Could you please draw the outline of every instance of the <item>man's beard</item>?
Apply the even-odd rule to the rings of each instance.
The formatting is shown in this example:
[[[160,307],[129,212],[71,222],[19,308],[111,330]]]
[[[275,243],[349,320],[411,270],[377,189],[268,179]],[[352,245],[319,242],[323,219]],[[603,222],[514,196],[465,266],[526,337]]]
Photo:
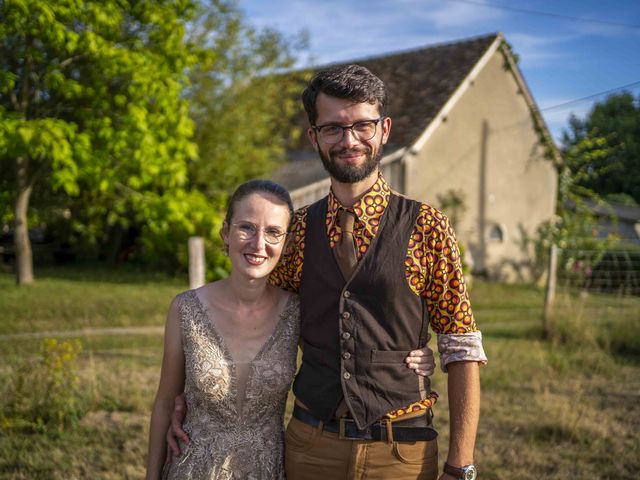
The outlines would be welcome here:
[[[332,177],[339,182],[351,184],[361,181],[368,177],[378,166],[382,157],[383,145],[381,144],[374,157],[371,153],[371,148],[364,147],[357,149],[345,149],[325,155],[322,150],[318,150],[321,159],[324,167],[330,175]],[[364,154],[366,158],[364,164],[358,167],[348,165],[342,166],[337,163],[334,159],[336,156],[349,151],[357,151]]]

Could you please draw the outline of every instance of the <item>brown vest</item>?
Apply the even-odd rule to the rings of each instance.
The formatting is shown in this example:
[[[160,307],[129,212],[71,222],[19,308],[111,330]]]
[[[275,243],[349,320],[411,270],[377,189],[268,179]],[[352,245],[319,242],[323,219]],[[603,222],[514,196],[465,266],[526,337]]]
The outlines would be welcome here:
[[[405,263],[410,236],[420,211],[419,203],[391,193],[389,205],[383,214],[377,234],[349,280],[345,281],[333,255],[326,232],[327,197],[310,206],[307,215],[303,267],[300,287],[303,349],[302,364],[293,387],[297,398],[306,405],[315,416],[326,421],[330,419],[343,398],[359,428],[363,428],[380,419],[384,414],[425,398],[430,389],[429,379],[415,374],[405,366],[404,359],[410,350],[423,347],[428,340],[428,316],[425,301],[410,289],[405,272]]]

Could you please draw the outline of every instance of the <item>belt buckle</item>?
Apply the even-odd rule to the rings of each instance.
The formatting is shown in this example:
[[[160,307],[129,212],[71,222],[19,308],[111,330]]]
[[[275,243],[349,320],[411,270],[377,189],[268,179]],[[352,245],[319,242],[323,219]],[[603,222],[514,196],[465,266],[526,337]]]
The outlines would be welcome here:
[[[339,438],[341,439],[354,441],[357,440],[361,440],[363,439],[359,437],[349,436],[346,432],[346,423],[349,421],[353,422],[353,420],[346,417],[340,417],[339,420]]]
[[[352,440],[352,438],[347,437],[345,434],[345,417],[340,417],[338,421],[339,421],[339,438],[342,439]]]

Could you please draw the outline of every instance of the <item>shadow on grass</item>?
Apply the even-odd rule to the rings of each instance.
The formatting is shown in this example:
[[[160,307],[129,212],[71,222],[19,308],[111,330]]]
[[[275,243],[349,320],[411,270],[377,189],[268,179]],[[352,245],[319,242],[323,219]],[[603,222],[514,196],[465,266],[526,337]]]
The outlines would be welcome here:
[[[111,359],[136,360],[141,366],[156,366],[158,363],[158,355],[153,353],[122,351],[99,351],[92,351],[91,353],[95,359]]]
[[[188,274],[184,272],[178,272],[171,274],[166,272],[148,269],[147,267],[125,264],[119,266],[96,263],[79,263],[61,266],[51,265],[36,267],[34,272],[36,279],[59,279],[68,281],[114,283],[143,284],[155,282],[183,284],[188,282]]]
[[[503,324],[495,325],[488,324],[482,327],[481,331],[484,337],[488,338],[507,339],[541,340],[543,339],[543,329],[541,324],[537,324],[534,322],[529,321],[525,323],[514,323],[510,325]]]
[[[537,443],[549,444],[558,446],[559,444],[566,443],[585,446],[589,445],[599,437],[592,432],[587,432],[580,428],[563,425],[557,423],[543,422],[543,423],[531,425],[527,432],[531,440]]]
[[[616,351],[613,354],[616,359],[621,362],[633,366],[640,366],[640,354],[637,350],[633,349],[620,348]]]

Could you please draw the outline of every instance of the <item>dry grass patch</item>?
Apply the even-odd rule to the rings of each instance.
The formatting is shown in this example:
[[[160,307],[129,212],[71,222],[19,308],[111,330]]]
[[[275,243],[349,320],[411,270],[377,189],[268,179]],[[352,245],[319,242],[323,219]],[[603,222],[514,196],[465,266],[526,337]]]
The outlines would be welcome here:
[[[635,480],[640,469],[640,408],[640,317],[640,299],[569,297],[564,304],[559,300],[555,343],[541,340],[542,291],[526,286],[497,285],[475,282],[471,296],[490,362],[482,370],[482,410],[476,454],[481,479],[557,479],[561,478]],[[83,350],[78,357],[78,374],[89,402],[88,412],[73,430],[35,434],[16,428],[0,428],[0,479],[65,478],[118,479],[143,478],[150,411],[159,376],[162,350],[162,336],[158,333],[146,335],[87,335],[81,338]],[[0,332],[26,332],[46,328],[56,330],[81,326],[162,325],[171,296],[185,287],[178,282],[153,278],[150,282],[138,275],[76,273],[69,276],[62,274],[39,277],[37,289],[17,290],[10,279],[0,277]],[[39,339],[0,339],[0,397],[4,398],[3,381],[11,373],[14,363],[38,354]],[[440,464],[445,460],[448,441],[448,410],[445,375],[438,371],[431,381],[441,396],[436,408],[436,424],[440,432]],[[569,315],[581,309],[581,316]],[[43,317],[45,322],[32,322]]]
[[[638,365],[619,362],[599,350],[572,350],[539,342],[486,339],[491,363],[483,371],[482,413],[476,458],[484,479],[553,479],[562,478],[635,479],[640,463],[637,453],[640,445],[636,432],[640,422],[640,411],[636,408],[640,386],[637,379],[640,371]],[[525,357],[529,362],[523,363]]]

